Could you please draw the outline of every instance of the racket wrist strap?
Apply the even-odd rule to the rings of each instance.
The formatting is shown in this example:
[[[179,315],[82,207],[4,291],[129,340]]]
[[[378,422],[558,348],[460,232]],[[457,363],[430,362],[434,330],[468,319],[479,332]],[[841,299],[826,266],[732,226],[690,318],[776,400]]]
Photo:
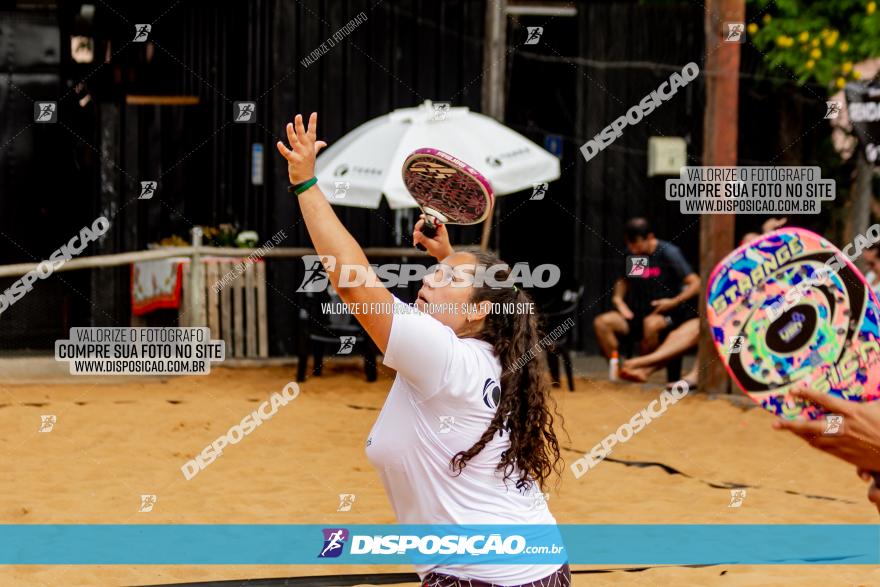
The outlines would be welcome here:
[[[318,182],[317,177],[313,177],[308,180],[304,182],[292,185],[288,187],[288,192],[297,194],[298,195],[304,192],[310,188]]]

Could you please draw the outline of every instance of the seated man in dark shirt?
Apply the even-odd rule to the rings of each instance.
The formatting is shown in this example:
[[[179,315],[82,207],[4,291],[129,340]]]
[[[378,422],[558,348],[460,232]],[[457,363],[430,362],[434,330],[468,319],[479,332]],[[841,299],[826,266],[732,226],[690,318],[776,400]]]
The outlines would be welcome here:
[[[625,224],[625,239],[631,260],[628,268],[629,274],[617,280],[611,297],[614,310],[598,315],[593,322],[599,344],[607,358],[619,349],[618,336],[630,336],[640,341],[640,352],[645,355],[655,350],[664,331],[669,330],[668,337],[683,338],[691,337],[693,328],[685,328],[680,332],[676,332],[684,325],[698,316],[694,306],[702,282],[677,247],[669,242],[657,239],[645,218],[632,218]],[[636,380],[642,380],[641,376],[635,376]]]

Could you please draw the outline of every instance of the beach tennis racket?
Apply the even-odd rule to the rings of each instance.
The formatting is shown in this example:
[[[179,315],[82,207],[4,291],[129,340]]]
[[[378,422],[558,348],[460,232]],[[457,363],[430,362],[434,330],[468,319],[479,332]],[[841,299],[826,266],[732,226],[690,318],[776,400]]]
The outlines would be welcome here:
[[[769,412],[788,419],[818,419],[827,416],[822,408],[804,400],[792,397],[790,392],[800,386],[855,402],[871,402],[880,398],[880,302],[858,269],[833,245],[817,234],[798,228],[788,228],[769,233],[736,249],[716,266],[709,280],[707,298],[708,320],[715,346],[731,377],[743,392]],[[836,257],[831,270],[825,263]]]
[[[733,251],[714,270],[709,281],[707,297],[708,319],[717,351],[737,385],[757,403],[772,413],[787,418],[817,419],[825,414],[819,407],[791,397],[789,392],[797,386],[804,386],[852,401],[864,402],[880,400],[880,330],[878,326],[880,303],[860,272],[836,247],[820,236],[804,229],[788,228],[767,234]],[[826,262],[835,257],[840,268],[828,271]]]
[[[402,173],[405,186],[426,216],[420,231],[428,237],[435,237],[438,225],[445,224],[473,225],[484,221],[491,212],[494,201],[493,191],[488,181],[474,168],[453,156],[436,149],[422,148],[411,153],[404,162]],[[423,246],[419,244],[418,249],[425,250]]]

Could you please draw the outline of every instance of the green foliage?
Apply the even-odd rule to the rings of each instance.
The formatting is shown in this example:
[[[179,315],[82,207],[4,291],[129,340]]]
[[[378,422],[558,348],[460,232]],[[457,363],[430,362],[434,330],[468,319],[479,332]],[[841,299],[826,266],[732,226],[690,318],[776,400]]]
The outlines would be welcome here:
[[[779,67],[793,74],[800,85],[814,81],[826,86],[833,93],[848,81],[860,78],[853,65],[866,59],[880,56],[880,11],[875,0],[748,0],[749,23],[747,27],[748,38],[765,56],[765,62],[771,70]]]

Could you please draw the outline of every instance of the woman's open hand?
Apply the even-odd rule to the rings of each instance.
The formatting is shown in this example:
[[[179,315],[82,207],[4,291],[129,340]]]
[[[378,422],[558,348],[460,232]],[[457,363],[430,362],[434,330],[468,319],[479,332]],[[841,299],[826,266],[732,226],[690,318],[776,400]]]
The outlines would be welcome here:
[[[303,124],[302,114],[297,114],[293,123],[287,123],[286,132],[290,146],[289,150],[280,140],[276,145],[278,150],[288,163],[288,172],[290,184],[299,184],[307,181],[314,176],[315,160],[319,151],[327,145],[324,141],[316,141],[317,119],[317,113],[313,112],[310,117],[307,130]]]
[[[812,390],[794,390],[792,395],[809,401],[825,409],[827,412],[843,416],[842,426],[833,433],[826,433],[826,423],[824,419],[808,421],[780,419],[774,422],[774,428],[781,430],[788,430],[799,436],[813,446],[851,463],[862,469],[880,472],[880,402],[860,403],[846,400]]]

